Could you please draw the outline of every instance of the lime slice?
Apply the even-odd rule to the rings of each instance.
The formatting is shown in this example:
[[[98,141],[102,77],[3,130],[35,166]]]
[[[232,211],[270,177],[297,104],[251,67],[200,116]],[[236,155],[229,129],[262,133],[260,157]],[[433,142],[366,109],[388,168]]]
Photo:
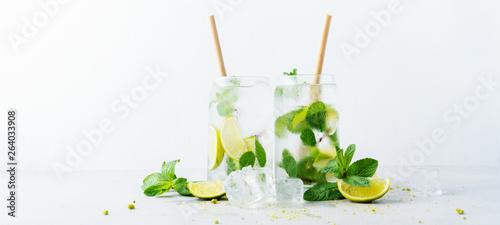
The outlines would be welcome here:
[[[313,165],[315,167],[319,170],[320,169],[325,166],[326,166],[327,163],[335,158],[335,157],[329,154],[321,153],[319,153],[316,157],[314,162]]]
[[[339,117],[338,113],[334,108],[329,106],[330,105],[326,105],[327,112],[326,119],[326,130],[325,132],[330,135],[336,132],[338,125]]]
[[[340,180],[337,181],[338,186],[339,190],[344,197],[352,201],[357,202],[369,202],[380,198],[386,194],[389,189],[390,185],[390,178],[385,179],[375,178],[368,178],[371,184],[370,187],[358,187],[349,185]]]
[[[307,120],[306,122],[307,111],[308,111],[306,107],[304,110],[294,116],[290,125],[289,130],[293,133],[299,133],[301,132],[308,127]]]
[[[253,136],[249,136],[251,137],[244,138],[243,140],[245,143],[247,151],[251,151],[255,153],[255,137]]]
[[[199,198],[207,199],[216,198],[221,196],[225,194],[225,192],[223,186],[223,181],[203,181],[199,182],[188,182],[187,187],[191,194]]]
[[[208,170],[212,170],[218,167],[223,160],[224,154],[224,150],[221,143],[219,133],[216,127],[209,125],[209,131],[208,138],[209,136],[208,151]]]
[[[228,156],[237,161],[238,161],[243,153],[246,152],[246,148],[245,143],[241,137],[241,134],[238,128],[237,123],[232,115],[225,119],[222,123],[220,130],[220,138],[224,149]]]

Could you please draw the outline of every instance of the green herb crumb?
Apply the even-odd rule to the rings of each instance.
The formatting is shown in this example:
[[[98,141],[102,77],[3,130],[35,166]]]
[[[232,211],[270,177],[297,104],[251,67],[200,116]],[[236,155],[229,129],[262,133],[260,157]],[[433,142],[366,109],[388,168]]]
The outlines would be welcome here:
[[[102,213],[105,215],[108,215],[108,210],[106,210]]]
[[[128,209],[135,209],[135,206],[133,204],[129,204],[128,207]]]
[[[136,203],[135,199],[134,201],[133,199],[133,203]]]
[[[219,224],[219,221],[217,220],[214,221],[215,224]]]
[[[464,212],[465,211],[459,208],[456,209],[456,210],[458,214],[463,214]]]

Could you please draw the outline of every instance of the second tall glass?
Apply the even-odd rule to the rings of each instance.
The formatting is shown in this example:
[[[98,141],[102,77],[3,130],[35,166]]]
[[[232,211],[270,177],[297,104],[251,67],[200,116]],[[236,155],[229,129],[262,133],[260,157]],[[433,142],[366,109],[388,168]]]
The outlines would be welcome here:
[[[274,112],[275,116],[275,162],[277,166],[275,171],[277,180],[289,178],[299,178],[306,184],[311,184],[316,182],[318,178],[319,172],[328,162],[335,158],[336,154],[336,150],[339,146],[338,137],[338,124],[339,116],[336,108],[338,99],[337,94],[337,87],[334,81],[334,75],[285,75],[281,77],[275,90],[274,104],[275,108]]]

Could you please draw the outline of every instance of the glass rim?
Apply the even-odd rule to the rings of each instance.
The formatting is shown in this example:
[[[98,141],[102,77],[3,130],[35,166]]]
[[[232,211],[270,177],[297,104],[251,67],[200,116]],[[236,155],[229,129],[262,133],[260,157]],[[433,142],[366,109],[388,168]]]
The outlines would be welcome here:
[[[336,75],[332,74],[302,74],[292,75],[288,75],[284,74],[283,76],[292,77],[297,76],[301,77],[316,76],[331,76],[329,77],[334,76]]]
[[[336,83],[335,78],[336,78],[334,74],[306,74],[288,75],[284,74],[284,75],[278,77],[278,81],[282,84],[278,84],[279,86],[288,85],[294,85],[302,83],[307,83],[313,85],[327,85],[331,84],[335,85]],[[316,81],[316,77],[318,77],[318,84],[312,84],[315,79]]]
[[[246,87],[251,87],[260,85],[265,84],[265,85],[269,85],[270,79],[269,77],[261,76],[218,76],[220,77],[216,77],[213,81],[214,84],[220,86],[225,86]],[[239,82],[237,84],[233,83],[232,82],[233,79],[237,81]]]

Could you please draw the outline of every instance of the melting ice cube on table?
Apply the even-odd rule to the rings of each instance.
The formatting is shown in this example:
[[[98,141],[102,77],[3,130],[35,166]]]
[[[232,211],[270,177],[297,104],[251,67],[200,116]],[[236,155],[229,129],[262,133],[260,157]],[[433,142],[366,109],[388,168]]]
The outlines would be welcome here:
[[[439,170],[434,168],[415,168],[411,175],[410,180],[410,185],[412,194],[419,196],[432,196],[441,195],[442,193],[439,182]]]
[[[281,179],[276,181],[276,185],[277,201],[280,202],[291,202],[302,201],[303,197],[304,187],[303,182],[301,179],[295,178],[290,178],[288,179]]]
[[[257,206],[260,204],[265,204],[274,203],[276,199],[276,191],[274,181],[273,171],[269,168],[253,168],[249,166],[239,171],[232,172],[226,179],[224,183],[224,188],[229,202],[233,205],[242,207],[253,206]]]

